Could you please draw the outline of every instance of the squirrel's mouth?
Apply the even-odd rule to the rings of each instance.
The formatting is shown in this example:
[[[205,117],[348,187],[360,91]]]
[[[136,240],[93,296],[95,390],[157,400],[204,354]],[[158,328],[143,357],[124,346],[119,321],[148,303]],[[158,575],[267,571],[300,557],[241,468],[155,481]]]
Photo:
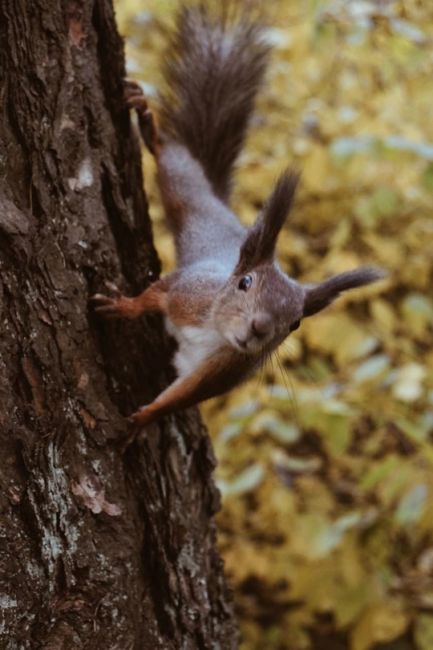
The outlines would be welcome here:
[[[235,341],[237,345],[242,351],[246,351],[248,346],[248,341],[239,337],[235,336]]]
[[[231,342],[233,346],[239,351],[245,354],[257,354],[263,351],[265,346],[264,341],[260,341],[254,337],[248,338],[242,338],[238,336],[234,336]]]

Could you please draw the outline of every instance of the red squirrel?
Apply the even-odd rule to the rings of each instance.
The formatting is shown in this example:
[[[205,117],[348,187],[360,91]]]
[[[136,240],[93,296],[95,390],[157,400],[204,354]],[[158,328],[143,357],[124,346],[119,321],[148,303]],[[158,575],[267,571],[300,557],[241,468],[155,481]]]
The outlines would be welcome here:
[[[159,312],[164,315],[168,332],[176,339],[179,347],[173,360],[179,377],[151,403],[140,408],[129,419],[142,426],[162,415],[190,406],[227,391],[251,375],[290,333],[298,328],[303,318],[314,315],[332,302],[342,292],[383,278],[382,270],[371,268],[360,268],[334,276],[314,286],[301,284],[286,275],[275,260],[276,241],[293,203],[299,175],[289,170],[282,174],[253,226],[248,228],[242,225],[228,206],[233,168],[244,141],[256,94],[260,89],[270,50],[264,39],[264,28],[241,10],[235,21],[199,6],[181,8],[171,42],[165,72],[168,91],[161,97],[160,124],[158,128],[139,86],[133,82],[126,82],[126,103],[137,112],[140,131],[145,144],[156,159],[160,192],[167,220],[175,240],[177,270],[158,280],[136,297],[124,297],[114,285],[108,285],[112,295],[96,294],[93,298],[97,312],[107,317],[135,318],[146,312]]]

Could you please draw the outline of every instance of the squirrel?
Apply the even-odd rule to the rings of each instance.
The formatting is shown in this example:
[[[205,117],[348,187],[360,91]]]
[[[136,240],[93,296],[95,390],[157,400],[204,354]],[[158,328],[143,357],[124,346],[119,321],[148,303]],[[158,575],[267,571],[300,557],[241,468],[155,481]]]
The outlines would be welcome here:
[[[139,85],[132,81],[125,81],[126,106],[136,111],[140,133],[146,146],[156,160],[159,188],[167,220],[175,241],[177,270],[156,281],[136,297],[126,297],[109,282],[110,295],[97,294],[93,296],[96,312],[108,318],[136,318],[146,312],[159,312],[164,315],[168,332],[177,340],[178,348],[173,361],[179,377],[150,403],[138,409],[129,419],[137,425],[146,425],[161,416],[226,392],[250,376],[291,332],[297,329],[303,319],[319,312],[343,292],[381,279],[385,274],[378,268],[360,268],[331,277],[316,285],[302,285],[281,270],[275,258],[276,241],[292,206],[299,177],[293,170],[283,172],[253,226],[248,228],[242,225],[229,207],[233,169],[243,144],[257,94],[261,87],[269,56],[264,27],[241,10],[233,20],[222,12],[215,14],[202,4],[193,7],[181,6],[169,48],[170,56],[165,66],[166,92],[160,98],[160,118],[158,127]]]

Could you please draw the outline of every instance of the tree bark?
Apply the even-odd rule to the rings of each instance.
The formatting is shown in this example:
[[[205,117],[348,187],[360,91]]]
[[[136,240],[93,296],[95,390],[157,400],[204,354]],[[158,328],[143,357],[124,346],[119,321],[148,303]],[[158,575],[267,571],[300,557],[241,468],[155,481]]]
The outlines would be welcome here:
[[[88,307],[88,296],[104,289],[104,280],[110,279],[132,294],[141,290],[159,275],[159,262],[153,246],[140,165],[140,151],[123,103],[124,49],[116,29],[111,0],[0,0],[0,320],[0,465],[0,648],[11,649],[215,649],[228,650],[237,646],[231,607],[215,542],[214,514],[220,501],[210,476],[215,464],[210,442],[195,410],[165,418],[147,429],[145,438],[123,453],[118,443],[128,432],[124,416],[151,400],[171,380],[170,347],[158,316],[142,318],[139,323],[101,322]]]

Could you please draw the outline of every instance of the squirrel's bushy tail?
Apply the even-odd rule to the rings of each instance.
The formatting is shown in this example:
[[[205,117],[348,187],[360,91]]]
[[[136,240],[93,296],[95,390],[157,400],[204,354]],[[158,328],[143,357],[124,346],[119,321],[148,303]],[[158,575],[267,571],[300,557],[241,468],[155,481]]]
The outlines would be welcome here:
[[[243,9],[238,3],[221,2],[222,7],[214,12],[203,4],[182,7],[178,16],[175,31],[170,42],[165,70],[167,91],[161,98],[162,129],[171,137],[185,145],[196,159],[200,161],[216,194],[225,201],[228,197],[233,166],[243,143],[249,119],[253,109],[254,100],[262,81],[266,66],[269,48],[264,41],[263,26],[247,13],[248,2]]]

